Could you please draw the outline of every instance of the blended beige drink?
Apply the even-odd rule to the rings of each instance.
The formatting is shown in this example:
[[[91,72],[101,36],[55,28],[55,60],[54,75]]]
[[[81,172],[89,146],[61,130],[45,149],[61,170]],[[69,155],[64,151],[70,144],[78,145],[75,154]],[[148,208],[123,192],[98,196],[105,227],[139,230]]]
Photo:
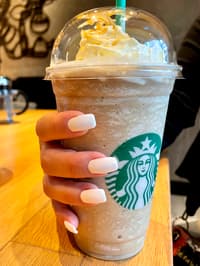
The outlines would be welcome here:
[[[82,13],[67,24],[56,40],[52,54],[52,65],[47,70],[47,78],[52,80],[53,88],[56,98],[58,111],[73,110],[79,110],[85,113],[92,113],[96,116],[97,127],[84,136],[63,142],[64,146],[78,150],[96,150],[104,153],[108,156],[116,157],[119,163],[119,169],[103,178],[89,179],[94,183],[105,190],[108,201],[97,206],[83,207],[73,207],[79,217],[80,222],[75,240],[80,249],[86,253],[101,259],[115,260],[124,259],[136,255],[143,247],[150,216],[151,204],[159,158],[169,96],[172,89],[178,68],[174,60],[167,31],[160,21],[148,13],[129,8],[124,11],[107,8],[102,8]],[[64,51],[66,58],[60,58],[60,49]],[[77,40],[80,45],[76,46]]]

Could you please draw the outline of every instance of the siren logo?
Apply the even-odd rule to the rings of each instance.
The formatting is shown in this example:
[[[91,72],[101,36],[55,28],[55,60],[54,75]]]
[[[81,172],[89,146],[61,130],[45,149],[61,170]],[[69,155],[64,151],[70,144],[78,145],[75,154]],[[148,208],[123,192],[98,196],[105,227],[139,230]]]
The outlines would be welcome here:
[[[161,140],[160,136],[154,133],[150,133],[144,134],[131,139],[124,143],[115,150],[111,155],[118,159],[119,163],[119,169],[116,171],[107,175],[105,180],[108,189],[111,195],[115,201],[123,207],[130,210],[142,208],[148,203],[152,196],[153,191],[155,182],[161,145]]]

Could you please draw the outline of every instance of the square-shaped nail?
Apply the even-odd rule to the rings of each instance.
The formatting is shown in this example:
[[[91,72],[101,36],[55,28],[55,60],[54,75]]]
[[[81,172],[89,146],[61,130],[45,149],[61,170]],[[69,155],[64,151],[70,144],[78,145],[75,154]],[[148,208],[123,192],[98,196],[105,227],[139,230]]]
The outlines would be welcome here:
[[[106,197],[105,192],[103,189],[98,189],[98,188],[96,189],[91,189],[83,190],[80,195],[80,197],[82,201],[82,202],[87,203],[97,204],[102,203],[106,201]]]
[[[68,128],[73,132],[82,131],[94,128],[96,127],[96,123],[95,116],[92,114],[84,114],[71,118],[68,122]]]
[[[114,157],[102,157],[104,158],[99,158],[91,160],[88,165],[88,167],[89,171],[93,174],[104,174],[115,171],[118,169],[118,162],[116,158]]]

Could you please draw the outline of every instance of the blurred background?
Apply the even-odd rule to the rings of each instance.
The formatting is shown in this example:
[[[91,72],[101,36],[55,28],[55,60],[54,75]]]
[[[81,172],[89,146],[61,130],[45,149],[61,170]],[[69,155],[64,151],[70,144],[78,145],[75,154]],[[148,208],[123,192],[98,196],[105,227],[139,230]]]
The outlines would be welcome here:
[[[7,76],[12,80],[14,89],[19,89],[24,91],[28,96],[30,103],[30,107],[37,108],[44,108],[46,109],[55,108],[55,101],[50,82],[42,80],[45,74],[45,68],[49,65],[50,59],[50,53],[55,37],[62,28],[66,21],[67,21],[79,12],[92,8],[103,6],[110,6],[116,3],[112,0],[89,0],[87,1],[79,0],[0,0],[0,75]],[[147,10],[157,16],[165,23],[172,35],[174,43],[175,49],[178,50],[183,38],[193,22],[200,12],[200,0],[195,0],[191,1],[185,0],[127,0],[127,5]],[[175,142],[166,152],[170,160],[170,173],[171,179],[179,180],[181,182],[185,182],[174,174],[175,170],[184,157],[200,126],[199,114],[196,123],[194,127],[184,130]],[[181,215],[185,207],[185,197],[178,195],[172,195],[172,216]],[[194,230],[200,233],[200,213],[198,212],[195,216],[190,218],[194,223]]]
[[[49,65],[49,52],[56,35],[61,29],[65,22],[81,11],[92,8],[102,6],[108,6],[116,4],[114,0],[90,0],[88,1],[76,0],[0,0],[0,47],[1,73],[8,76],[12,79],[23,77],[37,77],[44,76],[45,67]],[[159,17],[168,27],[173,37],[176,49],[178,49],[182,39],[192,23],[199,13],[200,7],[200,0],[195,0],[191,1],[185,0],[178,0],[174,1],[170,0],[127,0],[127,5],[147,10]]]

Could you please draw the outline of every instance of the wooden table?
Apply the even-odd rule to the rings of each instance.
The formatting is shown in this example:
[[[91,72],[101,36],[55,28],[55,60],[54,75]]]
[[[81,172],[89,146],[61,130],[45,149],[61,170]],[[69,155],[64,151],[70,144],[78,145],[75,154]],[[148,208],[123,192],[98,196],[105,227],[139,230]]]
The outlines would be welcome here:
[[[29,110],[22,115],[15,117],[16,123],[8,125],[0,125],[0,266],[27,266],[33,265],[50,266],[64,265],[75,266],[86,266],[90,265],[101,266],[112,266],[116,265],[131,266],[167,266],[172,265],[172,245],[171,232],[170,199],[169,181],[168,160],[165,158],[161,158],[157,179],[153,202],[150,225],[148,231],[144,249],[135,257],[128,260],[116,262],[98,260],[85,255],[78,251],[64,229],[57,226],[54,214],[49,200],[44,194],[42,188],[42,171],[40,167],[38,138],[35,133],[35,124],[38,118],[50,110]]]

